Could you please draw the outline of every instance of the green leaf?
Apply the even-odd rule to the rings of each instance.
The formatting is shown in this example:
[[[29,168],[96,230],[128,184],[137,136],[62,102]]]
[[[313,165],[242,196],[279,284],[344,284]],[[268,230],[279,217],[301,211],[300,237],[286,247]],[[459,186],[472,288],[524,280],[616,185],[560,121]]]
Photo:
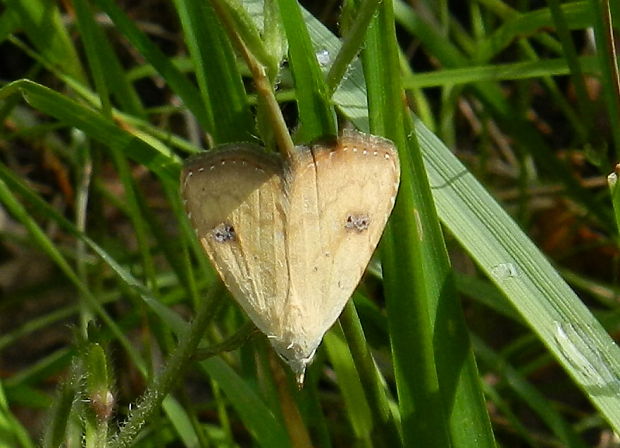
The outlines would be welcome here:
[[[260,398],[233,370],[219,358],[212,358],[200,363],[201,367],[215,380],[224,392],[241,418],[245,425],[259,445],[267,448],[290,447],[289,437],[284,427]]]
[[[163,77],[171,88],[183,101],[185,105],[194,115],[205,131],[209,132],[214,129],[215,125],[214,117],[209,112],[202,101],[202,97],[196,88],[170,60],[166,55],[162,53],[148,37],[143,33],[137,27],[112,0],[93,0],[97,5],[107,13],[118,29],[151,64],[156,68],[158,75]]]
[[[251,140],[254,127],[242,79],[237,66],[232,47],[209,2],[201,0],[174,0],[185,34],[185,39],[189,48],[201,93],[203,103],[209,110],[212,122],[206,130],[210,133],[215,144]]]
[[[6,397],[4,393],[4,389],[0,381],[0,445],[3,446],[21,448],[34,448],[35,446],[26,430],[11,411]]]
[[[97,88],[100,100],[107,116],[111,113],[108,94],[113,95],[122,110],[144,119],[145,113],[138,95],[129,80],[121,64],[101,29],[97,24],[87,0],[75,0],[74,4],[77,18],[76,23],[80,31],[91,70],[91,75]]]
[[[313,46],[299,6],[296,0],[278,0],[281,17],[286,33],[289,45],[289,61],[294,79],[300,126],[296,140],[306,143],[328,135],[336,135],[336,126],[334,113],[331,107],[331,97],[318,63],[316,55],[317,51]]]
[[[135,161],[146,166],[151,170],[163,177],[177,179],[179,170],[180,161],[173,153],[163,146],[154,147],[148,144],[141,138],[121,129],[112,122],[96,111],[85,106],[61,94],[39,84],[26,80],[12,82],[0,89],[0,100],[16,93],[21,93],[29,104],[41,111],[71,126],[79,129],[92,138],[104,144],[114,146],[125,153]]]
[[[85,77],[79,58],[61,18],[55,2],[50,0],[6,0],[6,7],[13,12],[13,17],[19,17],[22,31],[26,33],[29,39],[46,60],[67,75],[84,83]]]

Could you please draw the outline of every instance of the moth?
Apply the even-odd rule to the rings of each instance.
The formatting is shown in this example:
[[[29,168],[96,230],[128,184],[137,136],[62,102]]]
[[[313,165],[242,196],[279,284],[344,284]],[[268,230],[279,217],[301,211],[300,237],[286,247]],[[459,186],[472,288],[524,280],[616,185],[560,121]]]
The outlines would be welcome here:
[[[378,243],[395,202],[400,176],[399,158],[392,142],[382,138],[353,131],[344,131],[339,138],[331,142],[297,147],[290,160],[266,152],[259,147],[248,143],[231,144],[188,159],[181,173],[181,191],[187,214],[206,253],[234,298],[258,328],[265,334],[280,357],[292,368],[299,385],[303,384],[304,374],[326,332],[334,323],[359,282]]]

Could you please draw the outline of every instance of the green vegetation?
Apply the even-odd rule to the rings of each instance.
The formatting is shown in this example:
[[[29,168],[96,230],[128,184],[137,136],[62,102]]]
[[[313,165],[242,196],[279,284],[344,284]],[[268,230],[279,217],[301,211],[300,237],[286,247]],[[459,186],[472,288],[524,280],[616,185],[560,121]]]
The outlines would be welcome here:
[[[303,2],[310,12],[292,0],[180,0],[129,7],[114,0],[5,0],[0,17],[0,114],[3,122],[0,157],[0,236],[2,243],[0,314],[0,447],[251,446],[276,447],[302,446],[543,447],[610,446],[620,424],[620,352],[612,338],[620,329],[620,190],[609,173],[619,173],[620,123],[617,64],[612,46],[617,3],[582,1],[517,2],[519,9],[497,0],[471,2],[347,0],[343,2]],[[189,226],[179,195],[179,171],[186,156],[227,142],[252,141],[287,154],[293,147],[336,132],[346,124],[393,140],[399,149],[402,173],[399,197],[376,258],[337,324],[328,332],[300,391],[291,374],[227,294]]]

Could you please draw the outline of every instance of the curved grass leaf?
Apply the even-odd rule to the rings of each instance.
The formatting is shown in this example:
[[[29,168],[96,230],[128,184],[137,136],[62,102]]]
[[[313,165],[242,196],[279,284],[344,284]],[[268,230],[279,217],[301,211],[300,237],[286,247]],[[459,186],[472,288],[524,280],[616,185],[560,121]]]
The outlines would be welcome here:
[[[289,438],[283,425],[276,418],[271,411],[240,376],[219,358],[212,358],[200,363],[201,367],[205,370],[210,377],[214,379],[224,392],[258,444],[266,448],[290,448]]]

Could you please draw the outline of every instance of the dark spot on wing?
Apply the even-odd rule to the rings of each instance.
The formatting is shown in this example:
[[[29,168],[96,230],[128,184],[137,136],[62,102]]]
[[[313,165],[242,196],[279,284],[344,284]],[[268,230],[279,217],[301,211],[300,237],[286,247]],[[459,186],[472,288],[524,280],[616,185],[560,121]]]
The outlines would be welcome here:
[[[212,236],[217,242],[222,243],[236,240],[236,234],[233,226],[227,223],[222,223],[217,226],[213,228],[211,232]]]
[[[365,214],[352,214],[347,216],[345,227],[347,229],[356,231],[360,233],[368,229],[370,222],[370,217]]]

